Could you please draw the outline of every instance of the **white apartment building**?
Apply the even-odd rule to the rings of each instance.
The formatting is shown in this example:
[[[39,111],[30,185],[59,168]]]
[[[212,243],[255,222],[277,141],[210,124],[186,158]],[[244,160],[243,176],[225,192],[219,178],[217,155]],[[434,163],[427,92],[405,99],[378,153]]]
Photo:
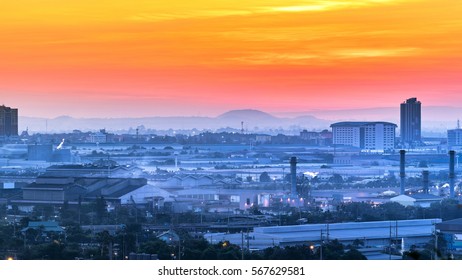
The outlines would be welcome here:
[[[395,132],[397,125],[392,123],[384,122],[339,122],[331,125],[333,133],[333,144],[351,146],[367,150],[378,151],[382,151],[393,150],[395,147]]]

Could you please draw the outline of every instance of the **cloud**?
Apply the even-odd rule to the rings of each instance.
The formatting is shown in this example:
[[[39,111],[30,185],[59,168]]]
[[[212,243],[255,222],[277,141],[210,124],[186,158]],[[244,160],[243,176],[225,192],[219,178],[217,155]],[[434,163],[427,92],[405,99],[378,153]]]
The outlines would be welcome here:
[[[146,22],[156,22],[160,21],[181,19],[198,18],[211,18],[231,16],[237,16],[250,15],[254,12],[243,10],[239,10],[226,9],[222,10],[206,10],[194,11],[179,13],[143,13],[131,16],[126,19],[133,21]]]
[[[315,54],[303,53],[273,53],[269,52],[267,53],[261,53],[253,55],[245,56],[231,58],[228,60],[241,62],[246,64],[259,65],[287,64],[296,65],[302,65],[307,63],[308,61],[319,58],[319,56]]]
[[[299,65],[330,64],[343,59],[377,58],[384,57],[402,57],[420,55],[424,50],[417,48],[410,47],[402,48],[376,49],[372,48],[366,49],[341,49],[333,51],[320,51],[290,52],[264,52],[229,58],[228,61],[233,61],[253,65]]]
[[[276,4],[265,6],[261,6],[249,4],[243,4],[240,9],[230,9],[210,8],[207,6],[202,9],[200,5],[195,9],[191,9],[184,11],[178,11],[166,13],[141,13],[129,16],[127,19],[132,21],[151,22],[180,19],[199,18],[213,18],[231,16],[244,16],[266,14],[315,12],[343,9],[358,8],[376,5],[392,4],[397,3],[404,2],[404,0],[332,0],[328,1],[322,0],[309,0],[307,1],[296,1],[297,5],[284,5]]]
[[[379,49],[348,49],[332,51],[331,54],[332,56],[340,58],[363,58],[386,57],[410,56],[421,54],[422,50],[418,48],[406,47],[408,48],[401,48]]]

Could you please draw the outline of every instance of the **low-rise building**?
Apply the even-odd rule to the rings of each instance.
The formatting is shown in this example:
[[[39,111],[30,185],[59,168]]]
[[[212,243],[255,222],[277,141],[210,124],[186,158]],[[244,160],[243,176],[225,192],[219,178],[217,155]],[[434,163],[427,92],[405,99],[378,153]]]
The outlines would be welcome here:
[[[436,202],[440,202],[444,198],[429,194],[425,194],[421,194],[405,195],[401,195],[394,197],[389,200],[392,202],[396,202],[404,206],[416,206],[426,208],[430,207],[431,204]]]
[[[344,244],[352,244],[355,240],[359,240],[363,241],[365,246],[370,247],[383,248],[390,246],[391,242],[397,245],[405,244],[403,250],[409,249],[413,245],[426,243],[433,238],[435,228],[435,224],[440,223],[442,219],[422,219],[420,220],[382,221],[372,222],[356,222],[329,224],[310,224],[287,226],[255,227],[253,232],[247,233],[245,237],[248,249],[253,250],[259,250],[275,246],[290,246],[304,244],[319,244],[329,240],[335,239]],[[242,233],[208,233],[203,236],[213,244],[224,241],[228,241],[234,244],[240,244],[242,239]]]

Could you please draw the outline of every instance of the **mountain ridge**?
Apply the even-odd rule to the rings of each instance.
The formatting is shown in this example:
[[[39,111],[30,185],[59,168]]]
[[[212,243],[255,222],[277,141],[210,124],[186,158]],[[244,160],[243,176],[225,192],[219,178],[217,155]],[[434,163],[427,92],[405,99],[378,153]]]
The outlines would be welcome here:
[[[69,132],[75,129],[85,131],[94,131],[105,128],[109,131],[115,131],[126,130],[140,126],[150,129],[159,130],[177,129],[178,130],[190,130],[194,129],[205,130],[209,129],[214,130],[227,128],[232,129],[241,129],[242,121],[246,130],[262,133],[276,129],[283,130],[314,129],[327,128],[330,122],[310,116],[306,116],[294,118],[280,118],[259,110],[251,109],[243,109],[241,110],[232,110],[224,113],[216,117],[189,117],[185,116],[155,117],[123,118],[119,117],[109,118],[75,118],[68,116],[61,116],[51,119],[20,116],[20,130],[24,130],[28,127],[30,131],[45,132]]]
[[[391,107],[378,107],[374,108],[366,108],[342,110],[322,110],[299,112],[282,112],[270,113],[254,109],[243,109],[231,110],[214,117],[192,116],[173,116],[165,117],[161,116],[143,117],[118,117],[100,118],[96,117],[82,118],[75,118],[71,116],[59,116],[53,119],[20,116],[20,131],[28,129],[32,132],[69,132],[75,129],[85,131],[96,131],[103,128],[109,131],[124,131],[141,126],[155,130],[190,130],[194,129],[203,130],[214,130],[223,129],[231,131],[244,129],[249,132],[262,133],[276,133],[284,131],[290,131],[294,133],[298,130],[318,130],[329,129],[331,123],[342,121],[385,121],[395,123],[399,126],[399,108]],[[457,119],[462,116],[462,107],[435,106],[422,107],[422,129],[434,133],[445,133],[447,129],[456,128]]]

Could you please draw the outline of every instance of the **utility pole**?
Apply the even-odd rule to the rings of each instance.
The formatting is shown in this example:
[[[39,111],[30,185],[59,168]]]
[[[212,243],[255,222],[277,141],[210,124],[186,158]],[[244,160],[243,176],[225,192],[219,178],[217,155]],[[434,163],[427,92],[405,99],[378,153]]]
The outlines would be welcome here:
[[[241,259],[244,260],[244,234],[242,230],[241,233]]]
[[[327,227],[326,225],[327,228],[327,230],[326,239],[328,243],[330,238],[329,226],[329,222],[327,222]]]
[[[179,237],[178,244],[178,260],[181,260],[181,240]]]
[[[247,236],[246,234],[247,242],[247,250],[250,251],[250,247],[249,234],[249,230],[247,227]]]
[[[438,249],[438,237],[436,229],[436,225],[434,229],[435,242],[434,247],[435,245],[434,250],[434,259],[437,260],[438,258],[438,253],[437,255]]]
[[[392,226],[390,221],[389,232],[389,260],[391,260],[391,256],[392,242]]]
[[[323,231],[321,227],[320,242],[320,260],[323,260]]]

